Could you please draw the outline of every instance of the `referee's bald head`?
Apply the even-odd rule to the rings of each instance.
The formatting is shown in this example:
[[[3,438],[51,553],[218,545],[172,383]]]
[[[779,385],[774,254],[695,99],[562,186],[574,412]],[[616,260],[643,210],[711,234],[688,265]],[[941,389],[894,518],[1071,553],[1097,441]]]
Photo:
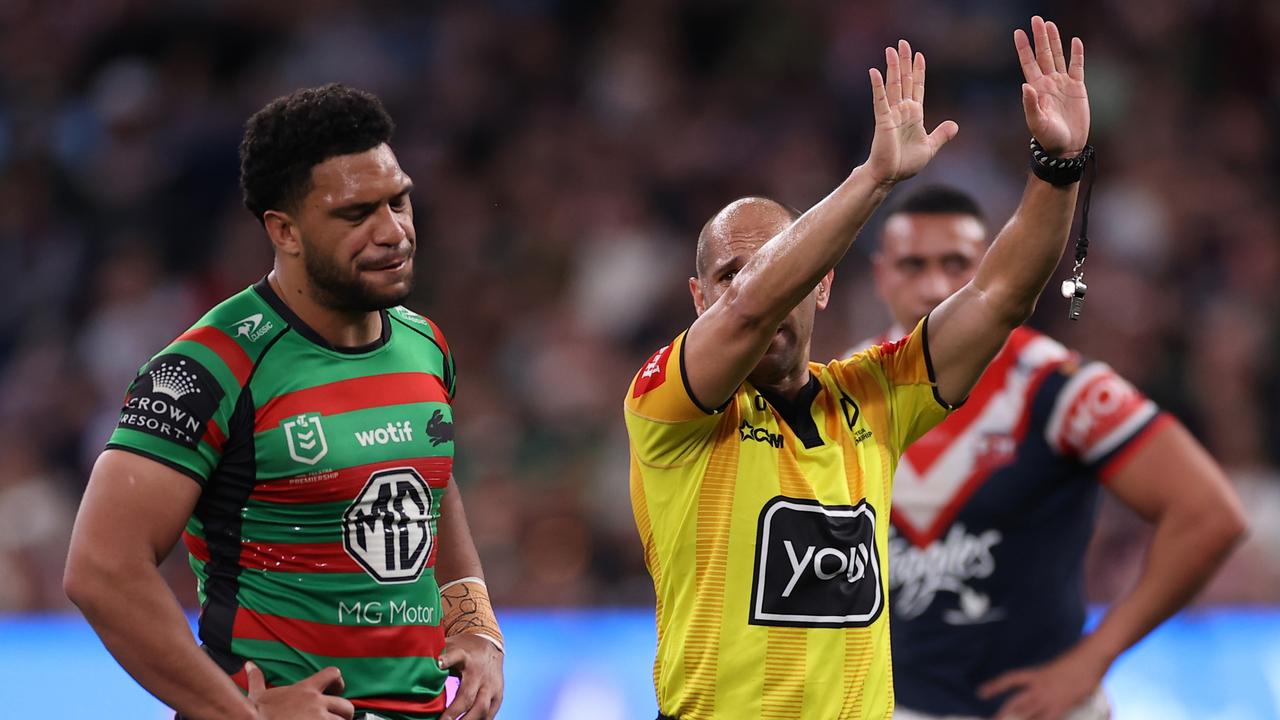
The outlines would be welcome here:
[[[705,278],[718,257],[726,248],[730,239],[737,238],[745,239],[756,238],[760,246],[799,218],[800,212],[766,196],[745,196],[731,202],[720,210],[705,223],[698,238],[695,262],[695,268],[699,279]]]

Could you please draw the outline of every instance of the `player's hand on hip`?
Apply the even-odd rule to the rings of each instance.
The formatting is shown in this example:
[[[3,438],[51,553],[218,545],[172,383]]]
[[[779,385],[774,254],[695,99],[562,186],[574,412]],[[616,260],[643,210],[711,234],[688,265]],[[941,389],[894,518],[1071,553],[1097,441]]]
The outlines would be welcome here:
[[[996,716],[996,720],[1057,720],[1084,703],[1099,687],[1110,663],[1088,653],[1083,646],[1079,645],[1047,663],[1039,666],[1009,671],[983,684],[978,690],[979,698],[988,699],[1012,692]]]
[[[1087,142],[1090,125],[1090,111],[1084,79],[1084,48],[1080,38],[1072,38],[1069,63],[1057,25],[1036,16],[1031,19],[1034,48],[1023,28],[1015,29],[1014,40],[1025,81],[1022,87],[1022,100],[1029,130],[1051,156],[1073,156],[1082,151]]]
[[[447,639],[440,660],[441,667],[460,677],[460,685],[453,701],[441,716],[439,720],[456,720],[465,714],[466,720],[489,720],[495,717],[503,699],[503,653],[489,640],[474,634],[458,634]]]
[[[924,168],[942,146],[958,133],[958,125],[953,121],[944,121],[931,133],[925,131],[924,120],[925,59],[922,53],[913,54],[907,40],[900,40],[897,49],[885,48],[886,70],[884,77],[875,67],[869,70],[872,91],[875,130],[869,157],[865,166],[877,183],[890,184],[910,178]]]
[[[261,720],[352,720],[355,712],[354,704],[339,695],[346,686],[337,667],[328,667],[294,684],[267,688],[262,671],[253,662],[245,664],[248,686],[248,697],[254,704]]]

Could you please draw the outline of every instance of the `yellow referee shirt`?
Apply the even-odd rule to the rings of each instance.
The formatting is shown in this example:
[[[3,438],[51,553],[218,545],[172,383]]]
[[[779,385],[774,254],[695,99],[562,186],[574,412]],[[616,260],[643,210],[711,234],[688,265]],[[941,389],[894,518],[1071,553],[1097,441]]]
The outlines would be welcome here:
[[[793,403],[767,395],[745,382],[722,410],[708,413],[691,397],[684,374],[683,334],[653,355],[633,380],[624,404],[631,446],[630,494],[647,566],[655,584],[658,643],[654,674],[660,712],[680,720],[767,718],[887,718],[894,707],[887,611],[887,539],[893,471],[905,447],[943,419],[949,409],[936,394],[927,348],[927,317],[905,339],[871,348],[848,359],[810,365],[811,382]]]

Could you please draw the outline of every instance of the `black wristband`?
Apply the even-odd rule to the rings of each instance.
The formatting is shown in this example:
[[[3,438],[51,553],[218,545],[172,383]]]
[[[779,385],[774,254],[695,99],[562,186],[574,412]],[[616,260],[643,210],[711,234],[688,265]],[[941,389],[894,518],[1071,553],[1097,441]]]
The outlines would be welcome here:
[[[1069,158],[1057,158],[1050,156],[1033,136],[1030,141],[1030,169],[1038,178],[1056,186],[1065,186],[1078,182],[1082,179],[1085,168],[1095,151],[1092,146],[1086,145],[1077,157]]]

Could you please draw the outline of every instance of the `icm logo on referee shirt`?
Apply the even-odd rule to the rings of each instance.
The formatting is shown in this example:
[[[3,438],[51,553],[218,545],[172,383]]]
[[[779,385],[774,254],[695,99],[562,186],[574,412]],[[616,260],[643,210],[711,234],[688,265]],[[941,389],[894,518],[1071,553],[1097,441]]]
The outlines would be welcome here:
[[[856,506],[825,506],[815,501],[778,496],[766,503],[760,514],[749,623],[759,625],[810,627],[860,627],[870,625],[880,616],[884,605],[878,554],[875,539],[876,518],[874,508],[864,500]]]

